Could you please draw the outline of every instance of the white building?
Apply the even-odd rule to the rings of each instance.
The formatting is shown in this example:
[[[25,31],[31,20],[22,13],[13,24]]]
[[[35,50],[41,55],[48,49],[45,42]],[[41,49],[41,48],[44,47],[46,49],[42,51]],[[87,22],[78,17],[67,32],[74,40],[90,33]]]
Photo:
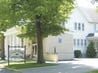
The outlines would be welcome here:
[[[49,36],[45,39],[44,44],[45,52],[48,53],[57,53],[58,57],[58,60],[69,60],[74,58],[73,45],[73,37],[71,33],[69,32],[65,32],[67,33],[57,36]]]
[[[58,36],[49,36],[46,38],[45,38],[43,42],[44,56],[46,60],[53,60],[51,61],[64,60],[72,59],[74,58],[73,47],[73,37],[71,33],[69,32],[67,32]],[[16,59],[18,60],[22,58],[23,60],[24,54],[23,54],[25,50],[26,54],[25,52],[26,56],[32,59],[32,57],[34,61],[35,60],[37,59],[37,51],[38,49],[36,44],[37,43],[33,44],[31,39],[30,41],[28,38],[25,38],[23,41],[21,38],[17,37],[17,36],[19,32],[17,27],[12,27],[14,28],[9,29],[4,33],[5,37],[5,55],[7,60],[8,58],[8,54],[11,60],[16,60]],[[27,46],[25,48],[21,46],[25,46],[23,45]],[[7,46],[9,45],[10,47]],[[9,54],[8,52],[9,50]]]
[[[70,17],[70,18],[66,24],[65,22],[65,27],[68,28],[72,33],[73,31],[73,42],[74,40],[73,46],[74,44],[73,49],[76,50],[81,50],[83,56],[84,55],[85,55],[88,43],[88,39],[86,38],[92,37],[89,35],[93,35],[98,32],[98,13],[96,11],[96,6],[95,8],[94,4],[92,4],[90,0],[77,0],[76,3],[76,7],[73,11],[73,12]],[[95,37],[93,36],[92,36],[93,38]],[[89,40],[91,40],[90,38]]]
[[[87,47],[89,40],[93,40],[95,43],[95,48],[97,51],[98,47],[98,40],[97,42],[98,33],[97,35],[98,29],[98,15],[96,11],[93,0],[92,1],[89,0],[77,0],[76,3],[76,8],[72,11],[74,12],[70,15],[70,19],[66,22],[64,26],[72,32],[70,33],[66,33],[62,35],[56,36],[57,37],[50,36],[44,40],[44,52],[45,58],[48,59],[53,57],[53,54],[50,58],[49,55],[50,55],[54,52],[58,53],[57,54],[58,59],[61,60],[72,59],[73,57],[73,49],[76,50],[81,50],[83,56],[85,55]],[[9,30],[5,33],[5,54],[7,58],[8,56],[8,45],[14,45],[18,46],[23,44],[21,39],[16,36],[17,34],[17,29],[15,28],[13,28]],[[36,44],[31,44],[33,43],[26,39],[24,44],[28,47],[26,47],[27,49],[26,54],[28,55],[35,56],[36,58],[37,51]],[[93,4],[92,6],[91,2],[93,3]],[[47,55],[48,57],[48,58],[45,56]],[[45,53],[48,53],[46,54]]]

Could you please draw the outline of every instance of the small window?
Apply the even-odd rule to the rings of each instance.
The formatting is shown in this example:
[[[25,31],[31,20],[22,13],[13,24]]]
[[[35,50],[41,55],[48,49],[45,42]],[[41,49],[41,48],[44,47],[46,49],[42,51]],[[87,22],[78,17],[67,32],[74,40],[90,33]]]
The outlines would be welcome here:
[[[83,46],[83,39],[81,39],[81,46]]]
[[[79,39],[77,39],[77,44],[79,47]]]
[[[81,25],[82,24],[78,23],[78,30],[81,30]]]
[[[75,22],[74,26],[74,30],[77,30],[77,23]]]
[[[86,40],[84,40],[84,44],[86,47],[87,42],[86,44]]]
[[[62,43],[62,39],[60,38],[58,38],[58,43]]]
[[[82,23],[82,29],[84,32],[84,23]]]

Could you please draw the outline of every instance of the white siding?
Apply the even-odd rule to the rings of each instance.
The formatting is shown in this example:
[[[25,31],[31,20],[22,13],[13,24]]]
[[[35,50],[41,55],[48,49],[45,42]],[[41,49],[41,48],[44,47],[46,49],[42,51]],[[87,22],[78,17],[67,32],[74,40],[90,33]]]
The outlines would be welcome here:
[[[68,28],[72,33],[73,31],[73,41],[74,39],[78,40],[79,38],[79,45],[80,46],[72,44],[74,45],[73,48],[74,50],[79,49],[77,50],[82,50],[80,51],[84,54],[86,50],[85,42],[86,38],[86,35],[87,37],[88,33],[92,33],[95,32],[95,28],[94,30],[95,26],[96,25],[89,23],[88,22],[85,17],[82,13],[77,7],[76,10],[75,8],[71,16],[70,15],[70,20],[69,18],[68,23],[66,23],[65,27]],[[75,30],[75,22],[83,24],[82,23],[84,24],[84,30]],[[83,47],[81,44],[81,38],[83,41]],[[77,42],[75,43],[77,44]]]
[[[96,30],[94,31],[98,32],[98,24],[95,24],[96,28]]]
[[[60,60],[73,59],[74,55],[73,57],[73,38],[71,34],[67,33],[64,34],[59,36],[50,36],[44,40],[44,44],[45,42],[44,48],[46,49],[46,53],[54,53],[54,48],[56,48],[56,51],[58,55],[58,59]],[[62,41],[59,40],[60,38],[61,40]]]

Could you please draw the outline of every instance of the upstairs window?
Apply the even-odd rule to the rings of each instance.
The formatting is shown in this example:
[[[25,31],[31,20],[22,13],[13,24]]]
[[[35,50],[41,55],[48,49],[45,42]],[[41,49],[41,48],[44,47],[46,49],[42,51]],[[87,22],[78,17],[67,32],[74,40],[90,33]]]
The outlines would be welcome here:
[[[77,23],[75,21],[74,28],[76,31],[77,29]]]
[[[84,23],[77,22],[79,23],[75,22],[74,25],[74,30],[83,31],[84,31]]]
[[[84,31],[84,23],[82,23],[82,31]]]
[[[78,23],[78,30],[81,30],[81,25],[82,24]]]

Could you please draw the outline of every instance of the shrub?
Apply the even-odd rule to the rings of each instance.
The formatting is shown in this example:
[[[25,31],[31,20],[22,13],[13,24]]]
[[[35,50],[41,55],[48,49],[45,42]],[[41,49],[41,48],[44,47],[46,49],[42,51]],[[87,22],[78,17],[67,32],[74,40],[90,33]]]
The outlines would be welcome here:
[[[80,58],[81,56],[81,51],[79,50],[75,50],[74,53],[75,58]]]
[[[94,47],[94,43],[91,41],[88,46],[87,49],[86,53],[86,57],[91,58],[95,58],[96,56],[96,51]]]

